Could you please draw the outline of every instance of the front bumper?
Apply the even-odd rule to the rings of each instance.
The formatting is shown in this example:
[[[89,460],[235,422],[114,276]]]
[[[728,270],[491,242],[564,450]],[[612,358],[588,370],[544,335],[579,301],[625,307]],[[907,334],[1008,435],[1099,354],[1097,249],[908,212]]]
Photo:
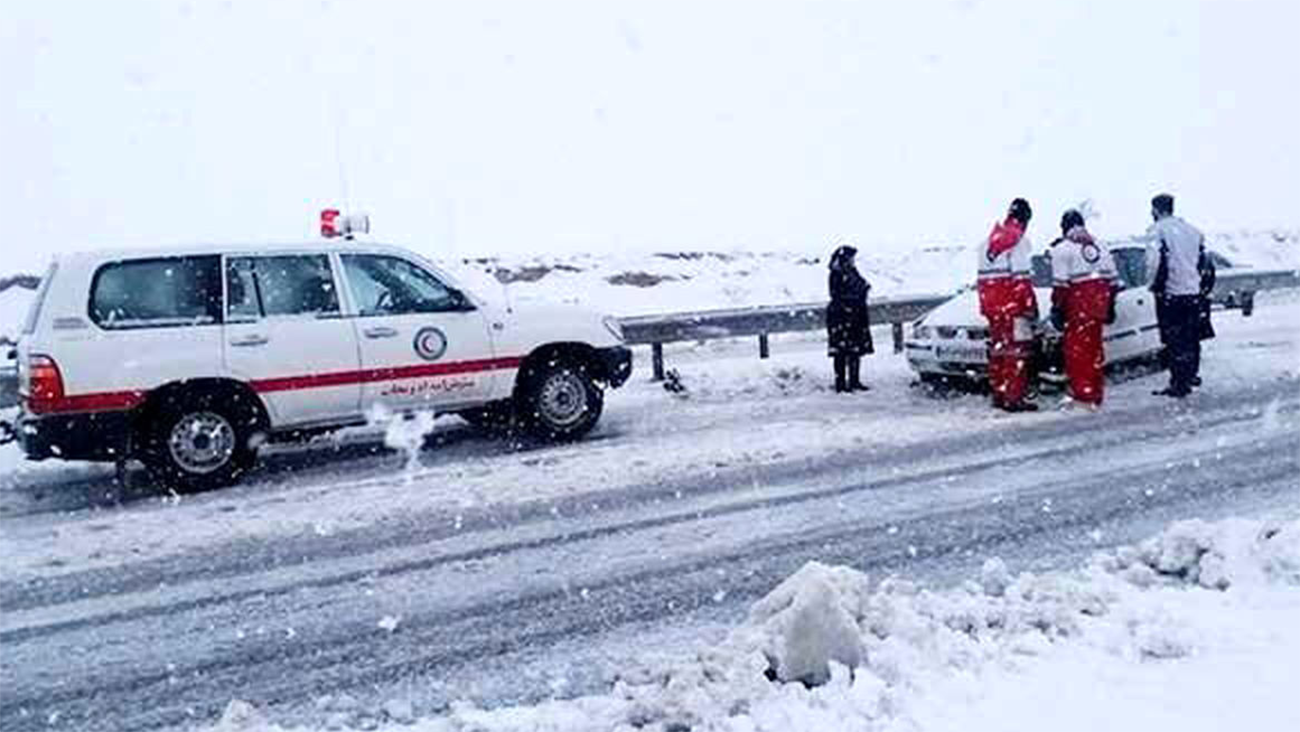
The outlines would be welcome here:
[[[13,427],[19,444],[28,458],[34,460],[53,458],[73,460],[114,461],[126,453],[130,428],[129,412],[109,412],[45,415],[20,414]]]
[[[920,375],[959,377],[981,380],[988,377],[987,344],[982,344],[978,353],[973,350],[954,358],[942,346],[943,342],[910,340],[905,343],[906,356],[910,367]],[[1060,382],[1063,372],[1063,354],[1060,336],[1048,333],[1035,339],[1031,371],[1040,379],[1051,382]]]
[[[987,346],[979,343],[978,352],[972,350],[968,353],[948,354],[943,351],[941,344],[933,341],[907,340],[904,345],[905,354],[909,365],[917,374],[974,378],[983,378],[987,373]]]
[[[624,384],[631,376],[633,364],[631,349],[625,346],[615,346],[597,349],[597,358],[600,372],[597,376],[612,388],[617,388]]]

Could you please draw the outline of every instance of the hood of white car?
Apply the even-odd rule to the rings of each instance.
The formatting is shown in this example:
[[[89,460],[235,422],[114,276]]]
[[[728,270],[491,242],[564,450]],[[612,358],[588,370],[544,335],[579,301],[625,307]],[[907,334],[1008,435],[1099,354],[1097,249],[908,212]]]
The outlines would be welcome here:
[[[988,324],[980,312],[978,292],[972,289],[958,295],[926,314],[919,322],[928,326],[980,327]],[[1040,311],[1045,314],[1050,308],[1051,290],[1044,288],[1035,288]]]

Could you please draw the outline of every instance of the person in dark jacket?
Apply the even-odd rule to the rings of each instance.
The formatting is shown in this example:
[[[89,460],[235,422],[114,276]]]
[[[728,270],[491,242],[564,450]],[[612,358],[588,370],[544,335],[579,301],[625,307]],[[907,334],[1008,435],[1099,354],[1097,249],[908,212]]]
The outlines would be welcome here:
[[[867,303],[870,285],[856,268],[855,259],[858,250],[846,245],[835,250],[830,262],[829,285],[830,303],[827,310],[828,350],[834,364],[836,392],[866,391],[870,388],[861,382],[861,357],[874,352]]]
[[[1185,398],[1200,382],[1199,369],[1201,354],[1201,342],[1206,334],[1203,319],[1203,304],[1207,302],[1206,285],[1212,283],[1205,270],[1207,264],[1213,264],[1205,250],[1205,237],[1201,232],[1174,214],[1174,198],[1168,194],[1159,194],[1152,199],[1153,224],[1148,231],[1148,270],[1156,272],[1150,288],[1156,299],[1156,311],[1170,375],[1169,386],[1154,393],[1175,398]]]

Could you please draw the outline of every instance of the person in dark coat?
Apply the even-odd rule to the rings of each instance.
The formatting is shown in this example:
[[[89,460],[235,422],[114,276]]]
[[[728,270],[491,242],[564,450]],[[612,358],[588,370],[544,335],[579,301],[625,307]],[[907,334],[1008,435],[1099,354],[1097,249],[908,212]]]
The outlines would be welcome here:
[[[829,285],[830,303],[827,310],[828,350],[834,364],[836,392],[866,391],[870,388],[861,382],[861,357],[874,352],[867,303],[870,285],[856,268],[855,259],[858,250],[846,245],[835,250],[830,262]]]
[[[1201,341],[1208,335],[1203,319],[1208,284],[1212,290],[1212,277],[1207,277],[1206,266],[1212,263],[1205,249],[1205,237],[1201,232],[1174,214],[1174,197],[1168,194],[1159,194],[1152,199],[1153,224],[1148,231],[1148,269],[1156,272],[1150,288],[1156,299],[1156,310],[1165,357],[1170,370],[1170,385],[1155,394],[1181,399],[1187,397],[1200,382]]]

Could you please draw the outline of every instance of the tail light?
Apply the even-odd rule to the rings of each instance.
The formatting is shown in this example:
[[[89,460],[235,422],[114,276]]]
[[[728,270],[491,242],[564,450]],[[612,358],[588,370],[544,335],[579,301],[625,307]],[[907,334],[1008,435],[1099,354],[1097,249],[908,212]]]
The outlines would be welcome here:
[[[56,362],[51,357],[40,355],[33,355],[28,358],[27,381],[27,407],[34,414],[46,413],[54,410],[56,406],[65,396],[63,380]]]

